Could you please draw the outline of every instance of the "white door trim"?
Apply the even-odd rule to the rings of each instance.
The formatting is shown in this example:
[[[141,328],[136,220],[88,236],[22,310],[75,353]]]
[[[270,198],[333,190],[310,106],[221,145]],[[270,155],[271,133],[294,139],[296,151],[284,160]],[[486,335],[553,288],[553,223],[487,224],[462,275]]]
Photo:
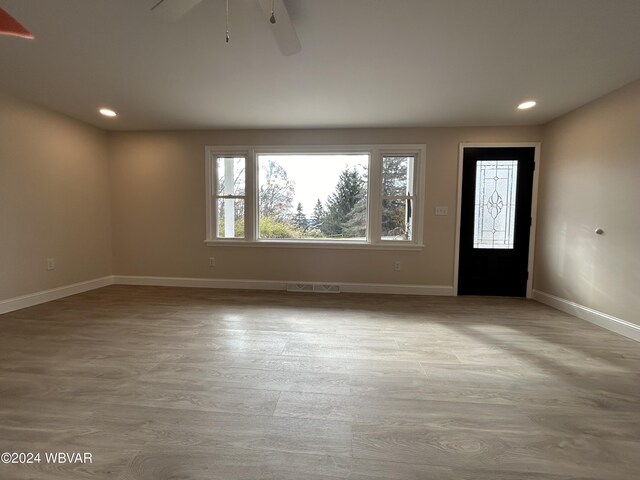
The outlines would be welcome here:
[[[534,263],[537,214],[538,186],[540,162],[540,156],[541,142],[493,143],[470,143],[460,142],[459,147],[458,172],[458,186],[456,216],[455,252],[454,267],[454,287],[455,295],[458,295],[458,281],[460,238],[461,210],[462,183],[463,163],[463,154],[465,148],[498,148],[521,147],[532,147],[535,149],[534,158],[535,166],[533,180],[531,213],[532,221],[530,235],[528,265],[529,277],[527,283],[527,287],[526,298],[533,298]]]

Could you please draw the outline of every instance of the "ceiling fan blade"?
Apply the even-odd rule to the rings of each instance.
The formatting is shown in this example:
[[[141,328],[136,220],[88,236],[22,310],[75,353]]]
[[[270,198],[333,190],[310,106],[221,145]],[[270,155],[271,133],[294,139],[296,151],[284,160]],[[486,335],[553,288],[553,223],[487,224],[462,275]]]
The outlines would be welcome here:
[[[16,36],[17,37],[29,39],[34,39],[34,36],[24,27],[10,15],[4,10],[0,7],[0,35]]]
[[[185,15],[192,9],[202,1],[200,0],[159,0],[150,10],[168,20],[176,20]]]
[[[292,23],[286,6],[282,0],[258,0],[263,11],[265,18],[268,22],[281,53],[286,56],[293,55],[301,51],[301,45],[294,27]],[[272,6],[275,19],[275,23],[272,23]]]

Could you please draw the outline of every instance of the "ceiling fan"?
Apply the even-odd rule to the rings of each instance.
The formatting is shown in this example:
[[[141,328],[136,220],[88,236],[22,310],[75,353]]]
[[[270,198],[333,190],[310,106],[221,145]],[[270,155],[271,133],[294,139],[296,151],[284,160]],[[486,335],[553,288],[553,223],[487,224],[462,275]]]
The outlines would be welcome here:
[[[28,39],[32,39],[35,37],[29,31],[10,15],[4,10],[0,7],[0,35],[14,36]]]
[[[283,0],[257,0],[262,10],[265,17],[269,22],[272,33],[280,50],[283,55],[288,56],[298,53],[301,49],[301,45],[291,20],[286,6]],[[179,19],[201,2],[203,0],[160,0],[150,9],[166,18],[173,20]],[[227,44],[230,38],[228,25],[229,13],[229,0],[226,0],[226,18],[227,22],[226,37]]]

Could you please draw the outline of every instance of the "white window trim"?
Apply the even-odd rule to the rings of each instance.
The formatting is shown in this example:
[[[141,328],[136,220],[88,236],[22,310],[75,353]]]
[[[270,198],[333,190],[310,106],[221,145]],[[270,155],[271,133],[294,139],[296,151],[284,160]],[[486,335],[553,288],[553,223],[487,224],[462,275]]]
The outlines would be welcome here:
[[[209,246],[264,247],[281,248],[350,249],[383,250],[419,250],[423,248],[426,156],[426,144],[375,144],[371,145],[336,145],[326,146],[294,145],[280,146],[276,145],[244,146],[205,146],[206,194],[206,236],[205,243]],[[347,240],[334,241],[258,239],[258,197],[256,193],[258,170],[257,155],[269,153],[296,154],[345,154],[364,153],[369,154],[368,209],[367,236],[368,242]],[[417,200],[412,203],[413,231],[412,241],[400,240],[381,240],[382,174],[382,157],[395,156],[409,155],[415,157],[414,168],[415,196]],[[246,157],[245,172],[246,183],[245,196],[245,238],[216,238],[216,209],[213,204],[215,191],[215,159],[220,156],[242,156]]]

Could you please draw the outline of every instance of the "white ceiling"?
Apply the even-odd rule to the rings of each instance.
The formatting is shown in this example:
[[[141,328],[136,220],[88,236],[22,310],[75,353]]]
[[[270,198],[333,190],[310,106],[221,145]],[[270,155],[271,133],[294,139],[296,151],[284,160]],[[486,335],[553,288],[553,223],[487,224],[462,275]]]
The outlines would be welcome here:
[[[148,11],[157,0],[0,0],[1,5],[35,34],[35,41],[0,36],[0,88],[92,124],[115,130],[168,129],[492,125],[543,123],[640,77],[640,0],[286,0],[303,49],[298,55],[282,57],[256,0],[231,0],[231,44],[224,44],[224,0],[206,0],[178,21],[172,23]],[[106,104],[120,112],[117,120],[102,119],[96,109]],[[515,104],[533,97],[540,105],[529,112],[515,111]]]

